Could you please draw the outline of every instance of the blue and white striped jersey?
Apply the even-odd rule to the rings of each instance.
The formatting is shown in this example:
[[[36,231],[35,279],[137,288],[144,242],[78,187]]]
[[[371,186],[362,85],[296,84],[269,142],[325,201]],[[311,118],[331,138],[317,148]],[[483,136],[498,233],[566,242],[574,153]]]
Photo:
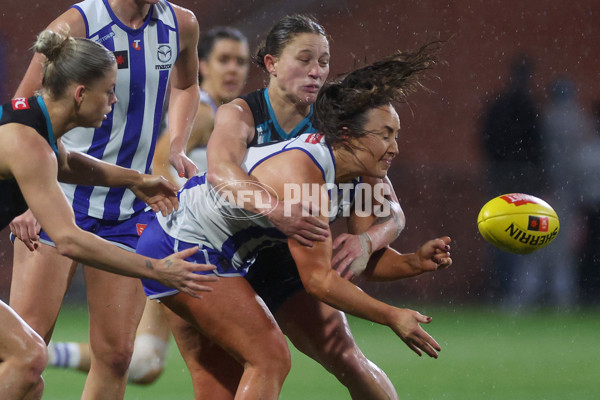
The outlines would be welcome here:
[[[211,248],[218,251],[236,269],[244,274],[248,267],[253,263],[258,251],[278,243],[286,242],[287,238],[264,216],[250,213],[241,207],[237,207],[219,197],[224,192],[217,188],[213,188],[206,180],[206,174],[201,174],[190,179],[179,193],[179,209],[166,217],[158,214],[158,221],[167,234],[177,240]],[[332,150],[324,141],[320,134],[304,134],[294,139],[263,146],[249,148],[242,166],[249,173],[264,161],[274,156],[290,150],[300,150],[305,152],[321,170],[326,184],[335,184],[335,162]],[[344,199],[340,196],[330,196],[336,203],[329,206],[336,211]]]
[[[171,71],[179,53],[179,36],[177,22],[174,11],[167,1],[161,0],[150,8],[149,13],[141,28],[133,29],[125,25],[116,17],[107,0],[86,0],[73,6],[81,13],[85,22],[86,36],[113,51],[117,60],[118,70],[116,93],[118,101],[100,128],[76,128],[63,136],[62,143],[69,149],[83,152],[105,161],[145,173],[149,171],[154,151]],[[122,188],[91,187],[62,184],[62,188],[76,210],[96,218],[111,220],[125,220],[133,213],[144,209],[145,204],[136,198],[132,192]]]

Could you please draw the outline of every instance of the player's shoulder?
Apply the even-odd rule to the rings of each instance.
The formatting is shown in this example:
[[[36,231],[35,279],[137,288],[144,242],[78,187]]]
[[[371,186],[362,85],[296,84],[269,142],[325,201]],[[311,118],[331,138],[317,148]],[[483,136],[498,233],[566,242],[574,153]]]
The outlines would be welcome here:
[[[187,29],[191,29],[198,28],[198,23],[197,19],[195,15],[191,10],[170,2],[169,3],[173,10],[177,19],[179,27],[184,30]]]
[[[49,24],[46,29],[61,33],[68,32],[73,37],[86,37],[86,28],[84,19],[81,13],[78,9],[71,7]]]

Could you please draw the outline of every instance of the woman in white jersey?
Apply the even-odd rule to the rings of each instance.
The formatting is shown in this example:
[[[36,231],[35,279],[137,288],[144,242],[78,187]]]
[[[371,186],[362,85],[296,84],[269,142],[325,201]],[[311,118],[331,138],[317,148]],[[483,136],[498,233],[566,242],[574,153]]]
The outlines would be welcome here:
[[[232,100],[240,94],[247,78],[250,56],[246,37],[238,30],[231,27],[215,27],[200,36],[198,47],[200,95],[200,102],[188,144],[188,156],[203,172],[206,168],[206,145],[213,128],[215,114],[218,106]],[[155,382],[162,373],[166,361],[170,331],[164,312],[165,308],[157,301],[147,300],[136,336],[133,355],[129,369],[128,382],[146,385]],[[88,343],[64,342],[51,342],[48,347],[49,357],[49,366],[72,368],[85,372],[89,372],[91,357]],[[181,186],[187,180],[178,176],[169,162],[170,145],[168,135],[162,135],[157,143],[153,164],[153,173],[164,176],[173,183]]]
[[[205,173],[190,179],[179,194],[180,210],[164,218],[160,216],[150,224],[141,237],[137,252],[154,256],[199,245],[201,250],[191,258],[199,262],[209,260],[217,266],[215,273],[222,278],[210,286],[215,290],[198,300],[149,280],[143,280],[145,292],[150,298],[157,298],[189,324],[187,334],[175,337],[186,360],[194,358],[224,386],[209,398],[224,398],[228,389],[230,398],[249,399],[277,399],[290,366],[289,352],[283,334],[250,285],[243,277],[261,249],[287,241],[304,287],[309,294],[330,305],[362,318],[388,326],[416,353],[437,357],[440,345],[420,327],[420,323],[429,323],[432,319],[412,310],[396,308],[376,300],[339,275],[331,266],[333,241],[315,242],[312,247],[302,245],[297,239],[285,237],[264,214],[270,211],[268,201],[262,213],[252,213],[243,208],[243,201],[253,195],[238,197],[229,190],[236,182],[220,187],[210,186]],[[242,165],[254,180],[245,182],[247,191],[259,192],[284,202],[301,201],[290,194],[303,186],[314,188],[320,211],[318,218],[325,222],[339,210],[334,191],[344,185],[357,189],[356,183],[367,177],[383,179],[398,151],[396,140],[400,127],[398,116],[391,103],[404,100],[404,96],[419,86],[419,76],[435,64],[435,45],[428,45],[413,53],[397,54],[351,73],[343,80],[326,85],[319,94],[316,104],[320,134],[302,134],[296,139],[250,149]],[[402,255],[387,247],[378,252],[363,274],[370,279],[387,280],[404,278],[451,265],[448,237],[430,241],[415,253]],[[211,364],[224,361],[205,357],[216,344],[223,350],[222,356],[229,359],[229,370],[213,369]],[[371,213],[365,217],[351,216],[358,231],[370,225],[375,216]],[[204,383],[194,381],[195,387]]]
[[[50,28],[68,26],[73,37],[89,37],[114,53],[117,62],[118,74],[115,92],[119,100],[100,128],[80,134],[74,131],[67,133],[61,142],[69,149],[76,149],[103,160],[143,172],[149,172],[166,94],[169,89],[169,129],[171,137],[171,159],[179,172],[189,176],[198,172],[192,162],[185,156],[186,144],[198,104],[199,97],[197,83],[198,62],[196,52],[199,29],[194,13],[163,0],[86,0],[73,6],[51,23]],[[83,393],[84,398],[123,398],[136,330],[145,302],[139,281],[84,268],[90,316],[90,344],[93,355],[92,364]],[[50,339],[62,300],[76,267],[72,261],[59,255],[42,230],[40,237],[44,242],[31,253],[21,240],[15,243],[14,267],[10,301],[14,308],[46,341]],[[140,234],[153,214],[144,211],[145,206],[125,191],[85,186],[63,185],[63,190],[72,204],[79,226],[94,232],[128,250],[134,251]],[[35,56],[17,92],[17,96],[29,96],[40,87],[42,56]]]
[[[315,133],[317,122],[313,104],[329,73],[329,44],[323,27],[313,19],[302,15],[290,15],[282,18],[270,29],[254,60],[269,74],[269,86],[245,95],[220,108],[209,144],[209,182],[215,186],[238,180],[252,179],[240,166],[249,146],[288,139],[303,133]],[[319,363],[347,387],[353,398],[368,399],[392,399],[397,397],[393,386],[384,372],[366,358],[354,340],[346,318],[343,312],[320,301],[305,291],[288,247],[284,245],[270,248],[260,252],[254,265],[246,277],[254,289],[263,299],[283,331],[298,349]],[[405,224],[404,216],[390,184],[388,203],[394,207],[394,213],[371,221],[371,225],[353,235],[341,234],[334,242],[335,255],[332,263],[343,276],[349,279],[364,269],[371,252],[383,248],[396,239]],[[297,211],[293,217],[283,217],[283,202],[266,216],[283,232],[307,245],[313,240],[324,240],[327,236],[327,224],[317,225],[322,221],[310,221],[311,216],[299,218],[297,210],[302,204],[295,204],[290,208]],[[209,394],[217,400],[220,389],[227,399],[230,389],[207,373],[200,379],[203,369],[190,366],[196,375],[194,381],[196,395]],[[205,359],[226,360],[216,347],[215,354],[203,353]],[[212,362],[211,369],[226,371],[229,367],[227,362]],[[172,324],[172,329],[184,337],[187,327]],[[188,365],[199,362],[190,357]],[[389,184],[387,178],[381,181]],[[250,211],[253,204],[247,204]]]
[[[191,288],[194,266],[190,265],[182,269],[183,264],[175,258],[157,263],[118,248],[75,226],[73,212],[55,179],[78,183],[111,185],[125,185],[152,205],[155,210],[171,211],[178,204],[169,185],[157,178],[102,162],[79,153],[67,151],[58,139],[74,126],[100,126],[117,100],[114,93],[116,77],[115,57],[103,47],[89,40],[66,37],[47,30],[39,36],[33,49],[47,56],[48,61],[45,65],[44,86],[40,94],[27,98],[15,98],[12,102],[0,107],[0,178],[3,184],[12,185],[50,234],[61,254],[104,270],[129,276],[162,276],[166,284],[174,284],[186,291]],[[45,343],[41,337],[4,303],[0,302],[0,399],[35,399],[41,397],[43,388],[41,373],[46,363]],[[13,202],[14,198],[4,199],[5,192],[0,192],[3,207],[6,201]]]

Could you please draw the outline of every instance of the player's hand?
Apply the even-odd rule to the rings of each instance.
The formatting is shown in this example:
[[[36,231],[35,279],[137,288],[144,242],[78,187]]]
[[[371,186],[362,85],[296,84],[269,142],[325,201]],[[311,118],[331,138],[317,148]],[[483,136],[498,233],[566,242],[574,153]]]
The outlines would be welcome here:
[[[447,268],[453,263],[450,254],[450,247],[451,237],[445,236],[440,238],[431,240],[427,242],[417,250],[415,254],[417,258],[418,267],[422,272],[433,271]]]
[[[10,222],[9,227],[11,232],[15,237],[23,242],[30,251],[33,251],[39,247],[39,234],[41,230],[41,227],[37,220],[29,208],[26,212],[16,217]]]
[[[359,275],[365,270],[372,252],[372,245],[366,232],[360,235],[355,235],[344,233],[338,236],[334,241],[332,247],[334,251],[339,248],[332,259],[332,267],[344,278],[350,280]]]
[[[169,161],[176,170],[179,177],[188,179],[196,175],[199,171],[198,167],[194,163],[185,153],[181,152],[177,153],[172,153],[169,157]]]
[[[199,250],[197,246],[173,254],[159,261],[156,271],[158,276],[157,280],[167,286],[172,287],[191,296],[200,298],[202,296],[197,292],[210,292],[213,288],[202,283],[214,282],[219,279],[214,275],[206,275],[196,274],[195,271],[208,271],[216,269],[215,265],[206,264],[198,264],[186,261],[184,259],[191,256]]]
[[[422,351],[434,359],[438,357],[437,352],[441,351],[441,346],[419,325],[422,323],[426,324],[431,322],[431,317],[425,316],[416,311],[405,309],[396,309],[392,323],[388,324],[393,331],[403,340],[410,349],[414,351],[417,355],[422,356]]]
[[[176,194],[177,188],[162,176],[143,174],[141,176],[141,181],[137,184],[129,187],[134,193],[139,198],[149,205],[154,212],[161,212],[163,216],[165,216],[173,211],[178,209],[178,199]]]
[[[291,204],[286,204],[281,200],[267,216],[270,221],[285,235],[294,239],[304,246],[312,247],[314,241],[325,241],[329,235],[329,227],[327,223],[316,216],[311,214],[319,215],[319,209],[306,202]]]

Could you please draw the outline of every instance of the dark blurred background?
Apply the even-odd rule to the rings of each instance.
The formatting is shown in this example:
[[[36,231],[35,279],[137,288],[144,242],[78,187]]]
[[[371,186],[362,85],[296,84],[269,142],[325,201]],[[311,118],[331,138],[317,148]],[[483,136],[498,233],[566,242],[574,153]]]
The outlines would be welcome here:
[[[365,285],[366,290],[385,298],[400,301],[428,301],[450,305],[500,301],[509,289],[505,287],[516,280],[512,264],[534,262],[539,253],[502,264],[494,262],[493,251],[478,234],[476,220],[480,207],[494,194],[494,182],[489,173],[484,143],[484,124],[489,108],[509,85],[511,69],[515,59],[526,59],[531,68],[527,92],[542,116],[551,96],[553,80],[565,75],[572,83],[578,110],[592,121],[600,91],[600,56],[599,1],[576,1],[457,0],[449,2],[426,0],[383,1],[379,0],[333,0],[311,1],[224,0],[218,1],[180,0],[175,3],[190,9],[196,14],[202,32],[216,25],[234,25],[247,35],[253,50],[275,20],[288,13],[307,13],[316,17],[329,32],[332,57],[330,78],[399,49],[411,49],[431,40],[447,40],[442,53],[448,65],[436,69],[440,79],[426,82],[432,92],[411,96],[410,103],[399,108],[402,127],[400,151],[390,175],[407,217],[407,227],[394,245],[401,252],[411,252],[428,239],[443,235],[451,236],[454,265],[448,270],[393,284]],[[15,91],[32,55],[30,48],[37,33],[72,4],[71,0],[35,1],[3,0],[0,11],[0,101],[7,102]],[[593,244],[598,235],[598,201],[590,195],[584,199],[581,195],[568,205],[576,211],[575,233],[568,238],[575,250],[572,257],[576,283],[573,305],[597,302],[598,263]],[[0,297],[7,300],[12,264],[12,251],[6,230],[0,234]],[[252,66],[246,90],[250,91],[263,85],[267,77],[257,68]],[[593,178],[595,155],[592,151],[587,159],[589,166],[580,173]],[[553,197],[542,187],[529,193],[537,195]],[[598,135],[595,127],[584,136],[592,142]],[[539,277],[542,288],[552,277]],[[546,145],[542,138],[538,152],[545,153]],[[541,183],[547,167],[539,168]],[[535,268],[541,273],[547,267],[542,263]],[[520,139],[514,139],[510,144],[521,147]],[[590,185],[600,186],[600,181],[592,179]],[[515,176],[515,188],[519,186],[520,176]]]

